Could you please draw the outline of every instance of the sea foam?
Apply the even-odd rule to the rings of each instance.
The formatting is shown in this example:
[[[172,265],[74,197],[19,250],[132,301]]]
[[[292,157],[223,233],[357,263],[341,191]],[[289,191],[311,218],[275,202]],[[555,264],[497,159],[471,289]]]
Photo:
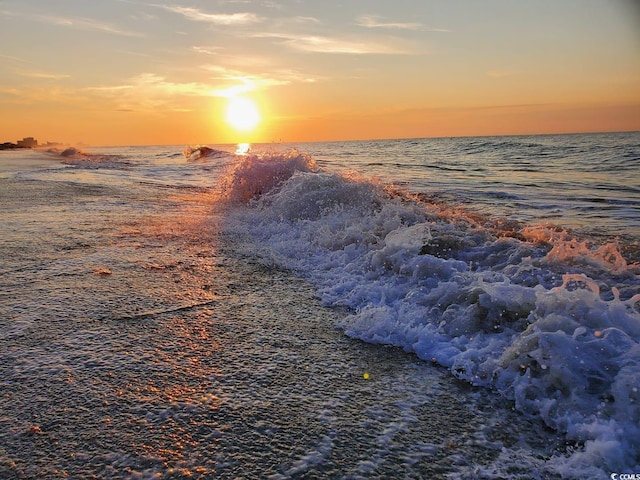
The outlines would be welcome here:
[[[250,236],[252,253],[271,263],[294,271],[313,282],[325,306],[345,306],[349,312],[338,325],[348,335],[368,342],[395,345],[449,369],[456,376],[478,386],[490,387],[512,401],[518,410],[565,434],[576,446],[551,460],[559,474],[570,476],[616,471],[640,471],[640,282],[637,265],[628,265],[614,244],[592,246],[554,228],[525,226],[496,229],[497,222],[471,215],[437,202],[420,200],[353,175],[340,175],[319,169],[311,157],[297,151],[284,154],[252,155],[241,158],[224,184],[227,199],[234,205],[227,217],[227,229]]]

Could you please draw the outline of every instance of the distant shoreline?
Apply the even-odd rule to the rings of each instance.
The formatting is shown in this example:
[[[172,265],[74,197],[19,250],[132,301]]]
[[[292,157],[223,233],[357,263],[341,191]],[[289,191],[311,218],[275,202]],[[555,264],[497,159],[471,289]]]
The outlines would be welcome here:
[[[52,147],[61,146],[62,144],[58,142],[47,142],[43,144],[38,144],[38,141],[33,137],[25,137],[21,140],[19,140],[15,143],[11,142],[4,142],[0,144],[0,150],[32,149],[37,148],[45,148]]]
[[[295,140],[263,141],[249,142],[253,145],[271,145],[275,144],[294,145],[300,145],[333,143],[338,144],[342,143],[361,142],[417,140],[431,140],[477,138],[518,137],[546,137],[592,135],[629,134],[640,133],[640,130],[614,130],[610,131],[579,131],[532,133],[518,133],[474,135],[434,136],[423,136],[364,138],[319,140]],[[125,143],[107,144],[77,142],[79,143],[53,142],[40,143],[31,147],[20,146],[16,143],[10,142],[0,143],[0,150],[12,150],[30,148],[47,148],[73,145],[79,147],[85,147],[90,145],[97,148],[134,147],[145,146],[182,146],[197,143],[201,145],[237,145],[239,142],[198,142],[156,143],[129,144]]]
[[[19,147],[16,145],[15,144],[7,146],[6,144],[0,144],[0,150],[16,150],[21,149],[19,150],[28,149],[32,149],[32,147]]]

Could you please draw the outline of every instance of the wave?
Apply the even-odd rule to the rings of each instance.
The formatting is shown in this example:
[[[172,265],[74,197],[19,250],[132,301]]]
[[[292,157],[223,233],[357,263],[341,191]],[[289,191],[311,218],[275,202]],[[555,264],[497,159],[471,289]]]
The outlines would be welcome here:
[[[202,159],[209,158],[225,157],[230,155],[229,152],[224,151],[215,149],[204,145],[198,145],[194,146],[186,146],[183,151],[183,154],[186,159],[193,161]]]
[[[231,208],[226,220],[226,230],[251,239],[250,252],[261,256],[263,261],[294,271],[312,282],[326,307],[347,307],[348,312],[339,325],[347,335],[367,342],[399,346],[422,359],[448,368],[454,375],[475,385],[491,388],[513,401],[516,408],[562,433],[577,446],[569,452],[559,453],[550,462],[560,475],[601,475],[603,471],[640,470],[640,303],[640,265],[627,262],[616,244],[593,245],[589,240],[578,240],[556,227],[533,226],[477,215],[442,203],[433,195],[412,196],[354,175],[340,175],[320,169],[309,155],[295,151],[284,154],[251,155],[240,159],[222,186]]]
[[[250,155],[242,158],[241,162],[234,168],[232,172],[222,183],[227,199],[244,203],[259,199],[263,195],[279,188],[297,172],[315,172],[319,170],[315,162],[309,155],[293,149],[290,153],[282,154]]]
[[[62,163],[73,166],[88,169],[120,169],[129,167],[132,164],[121,155],[109,154],[102,154],[92,153],[73,146],[69,146],[63,148],[55,147],[49,148],[44,151],[47,153],[62,158]]]

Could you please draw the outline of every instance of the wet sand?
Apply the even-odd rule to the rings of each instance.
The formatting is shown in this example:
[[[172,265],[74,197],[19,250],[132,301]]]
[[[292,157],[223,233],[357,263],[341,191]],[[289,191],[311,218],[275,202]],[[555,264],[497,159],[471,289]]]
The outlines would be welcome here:
[[[0,411],[0,478],[426,478],[554,478],[544,469],[544,460],[562,441],[537,423],[526,421],[498,397],[455,380],[445,371],[394,348],[365,344],[348,338],[333,326],[342,312],[322,308],[311,287],[298,278],[237,253],[238,239],[219,234],[213,205],[190,193],[141,186],[139,190],[84,186],[63,182],[26,182],[0,178]]]

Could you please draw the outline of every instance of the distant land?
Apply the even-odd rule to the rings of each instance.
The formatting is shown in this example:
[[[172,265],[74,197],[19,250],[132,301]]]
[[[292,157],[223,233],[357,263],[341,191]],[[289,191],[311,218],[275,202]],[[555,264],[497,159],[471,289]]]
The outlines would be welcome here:
[[[15,143],[9,142],[5,142],[0,144],[0,150],[20,149],[25,148],[35,148],[39,146],[44,147],[50,147],[62,145],[57,142],[47,142],[44,144],[38,145],[38,141],[33,137],[25,137],[21,140],[19,140]]]

